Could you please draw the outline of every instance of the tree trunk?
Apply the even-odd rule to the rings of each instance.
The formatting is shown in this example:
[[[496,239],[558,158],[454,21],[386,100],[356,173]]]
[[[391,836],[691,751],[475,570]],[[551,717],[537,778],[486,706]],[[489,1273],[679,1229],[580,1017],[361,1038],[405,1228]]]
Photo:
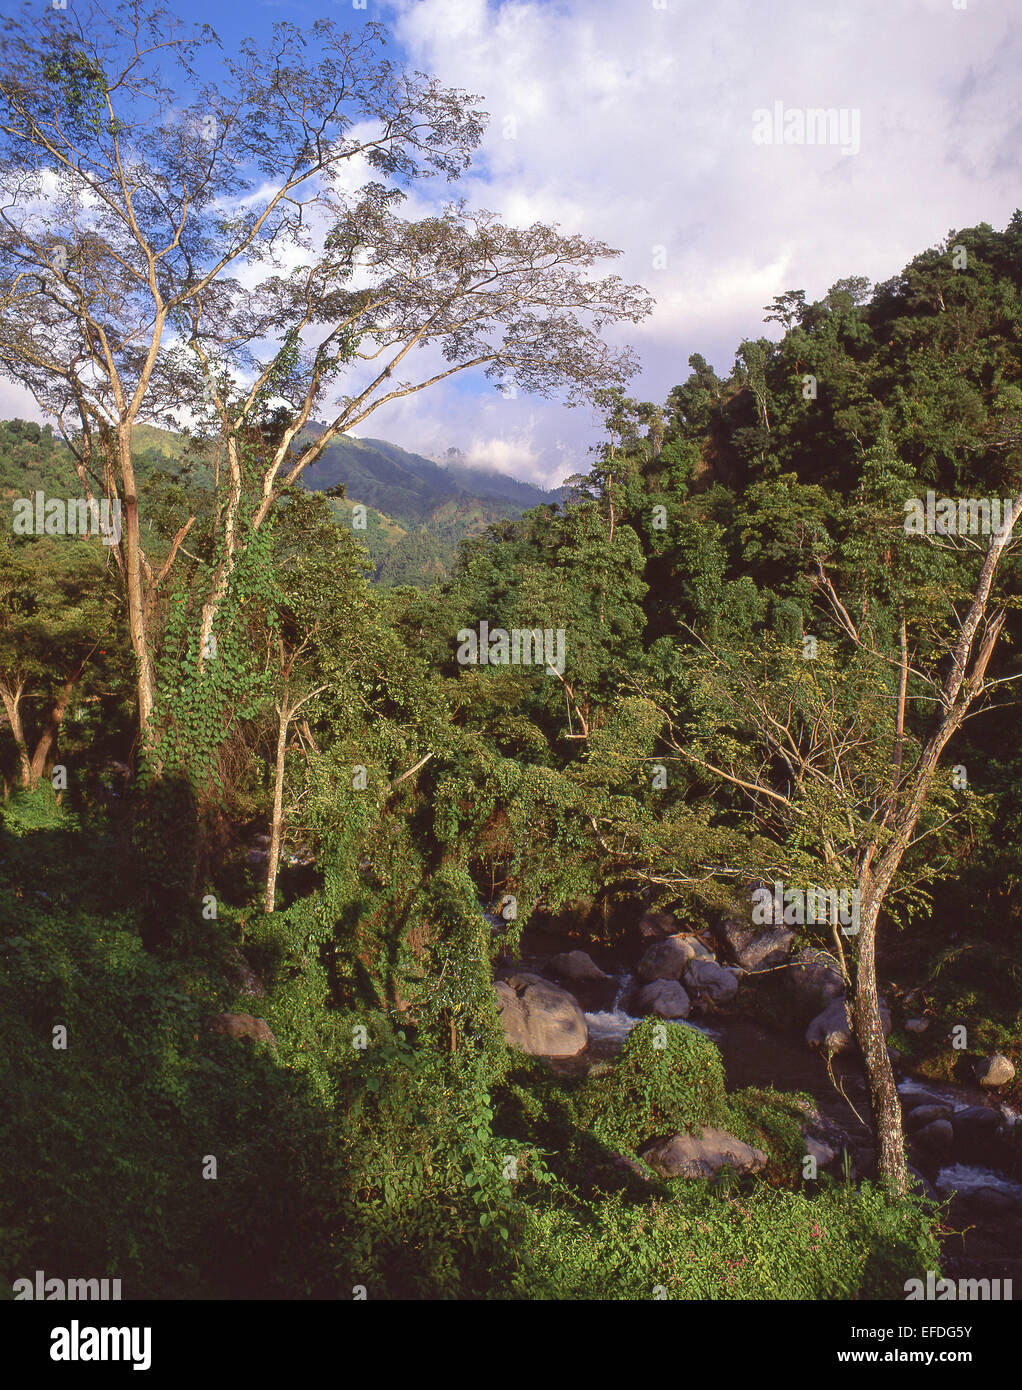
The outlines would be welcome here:
[[[30,772],[30,785],[34,788],[46,770],[48,760],[55,745],[61,724],[69,702],[76,678],[72,676],[67,679],[51,709],[49,720],[38,742],[32,758]]]
[[[224,553],[214,573],[209,595],[202,608],[200,623],[200,669],[206,658],[207,646],[219,608],[227,589],[235,564],[237,545],[237,522],[242,494],[242,477],[240,460],[236,438],[232,434],[227,441],[227,453],[230,472],[230,484],[228,497],[217,523],[222,527],[224,540]]]
[[[285,702],[279,709],[279,727],[276,753],[273,816],[267,866],[267,875],[264,908],[267,913],[274,912],[275,892],[283,829],[283,794],[287,735],[291,716]]]
[[[125,563],[125,582],[129,629],[136,663],[136,683],[141,744],[144,748],[151,746],[152,734],[150,723],[154,705],[154,677],[146,611],[143,557],[140,539],[138,501],[131,449],[132,441],[132,423],[121,423],[117,434],[119,462],[124,494],[123,540]]]
[[[22,788],[29,789],[32,785],[30,759],[20,711],[20,704],[24,686],[19,686],[12,690],[5,685],[0,685],[0,693],[14,739],[17,747]]]
[[[860,902],[859,948],[852,1013],[856,1039],[863,1061],[868,1086],[876,1151],[875,1159],[878,1176],[899,1195],[907,1191],[908,1177],[904,1148],[901,1108],[882,1024],[876,982],[875,953],[876,931],[881,902],[877,895],[871,893],[865,902]]]

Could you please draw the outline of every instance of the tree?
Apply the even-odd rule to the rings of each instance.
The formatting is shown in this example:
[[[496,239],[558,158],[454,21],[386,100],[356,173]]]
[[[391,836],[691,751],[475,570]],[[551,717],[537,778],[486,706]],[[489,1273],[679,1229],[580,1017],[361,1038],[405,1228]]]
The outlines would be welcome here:
[[[71,698],[90,665],[106,665],[96,656],[105,642],[112,645],[116,639],[116,590],[109,582],[104,563],[105,547],[97,540],[40,538],[16,543],[5,541],[0,547],[0,699],[17,750],[20,785],[32,790],[48,769]],[[26,719],[26,703],[42,702],[42,711]]]
[[[649,313],[649,299],[613,277],[592,283],[582,273],[611,249],[544,226],[516,230],[458,203],[416,224],[393,213],[409,182],[438,174],[457,178],[482,135],[483,114],[468,95],[398,70],[381,55],[386,33],[375,23],[350,36],[319,20],[308,34],[282,23],[265,54],[246,41],[238,58],[223,56],[221,81],[196,88],[192,64],[200,50],[219,43],[211,29],[187,35],[165,11],[125,0],[109,13],[96,3],[75,24],[55,11],[11,21],[0,45],[0,176],[5,198],[0,220],[0,371],[24,383],[57,416],[76,452],[82,482],[124,502],[122,568],[136,665],[143,747],[153,743],[155,596],[193,521],[183,517],[158,573],[144,550],[132,446],[136,421],[170,419],[204,394],[226,461],[200,645],[204,651],[237,558],[240,532],[258,530],[279,496],[335,437],[389,401],[430,386],[461,370],[483,368],[493,379],[543,394],[564,389],[572,401],[624,378],[632,368],[630,353],[610,351],[599,337],[605,325]],[[299,437],[341,370],[369,363],[317,438]],[[255,479],[243,479],[239,440],[269,416],[275,420],[265,465]],[[391,380],[413,348],[436,348],[444,364],[415,382]],[[364,160],[370,179],[350,193],[344,172]],[[176,66],[183,90],[166,87],[160,65]],[[283,256],[297,251],[304,263],[282,275]],[[328,229],[322,249],[313,247],[312,223]],[[264,266],[268,272],[253,290],[249,276]]]
[[[803,290],[786,291],[783,295],[775,296],[770,306],[764,306],[768,311],[763,322],[775,321],[780,323],[787,333],[793,326],[803,321],[806,311],[806,296]]]
[[[899,1192],[907,1187],[900,1107],[881,1021],[875,973],[878,922],[891,897],[911,901],[918,888],[939,874],[933,847],[960,813],[940,764],[948,743],[999,681],[987,681],[988,670],[1011,600],[994,584],[1013,543],[1014,518],[991,536],[972,582],[959,572],[971,552],[965,540],[946,588],[911,582],[920,573],[909,552],[919,539],[907,536],[891,503],[901,481],[895,469],[886,498],[865,497],[850,509],[849,540],[840,548],[820,539],[805,545],[820,617],[828,616],[835,636],[806,661],[804,649],[777,640],[713,651],[704,644],[689,664],[697,717],[687,737],[664,708],[666,745],[698,774],[734,789],[753,830],[773,846],[771,863],[758,866],[773,873],[779,863],[796,887],[839,889],[853,884],[859,895],[859,928],[844,944],[833,921],[834,943],[849,982],[854,1033],[864,1061],[876,1140],[878,1172]],[[1022,492],[1014,501],[1014,516],[1022,509]]]
[[[273,581],[266,589],[273,597],[266,630],[267,658],[276,728],[273,762],[273,793],[264,910],[274,912],[278,869],[286,825],[285,791],[289,737],[294,726],[299,724],[301,744],[307,758],[320,752],[308,725],[328,690],[336,702],[350,686],[353,674],[371,655],[373,643],[367,616],[368,603],[360,558],[351,538],[334,523],[322,499],[294,494],[275,515],[271,552]]]

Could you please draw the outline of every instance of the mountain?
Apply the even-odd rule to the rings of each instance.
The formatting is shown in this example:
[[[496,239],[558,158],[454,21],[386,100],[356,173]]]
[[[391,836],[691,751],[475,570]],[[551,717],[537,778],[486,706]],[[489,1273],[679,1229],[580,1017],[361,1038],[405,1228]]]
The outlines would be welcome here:
[[[425,523],[445,504],[466,499],[506,505],[500,515],[514,515],[541,504],[561,501],[561,490],[548,491],[491,470],[473,468],[463,463],[460,451],[449,451],[447,462],[443,464],[379,439],[359,439],[345,434],[328,445],[322,457],[305,471],[302,483],[310,490],[328,490],[343,483],[348,499],[373,507],[400,523]],[[316,438],[327,426],[316,422],[305,430],[301,439]]]
[[[425,585],[446,577],[455,561],[460,540],[480,532],[493,522],[517,517],[530,508],[563,500],[562,489],[548,491],[494,471],[469,467],[459,449],[449,449],[443,461],[427,458],[380,439],[359,439],[346,434],[332,441],[319,460],[304,471],[301,484],[310,491],[328,491],[343,484],[345,497],[331,500],[331,507],[341,524],[350,524],[352,508],[359,503],[367,508],[367,530],[362,533],[379,583]],[[297,446],[321,434],[327,426],[315,422],[298,437]]]
[[[380,584],[427,585],[450,574],[461,539],[480,533],[493,522],[515,518],[534,506],[562,501],[562,490],[547,491],[491,470],[470,468],[458,449],[449,450],[443,461],[432,460],[380,439],[362,440],[346,435],[334,440],[300,479],[308,491],[328,491],[343,483],[346,495],[328,500],[339,525],[350,526],[353,508],[360,503],[367,508],[366,529],[355,532],[365,544]],[[191,490],[192,505],[201,507],[215,486],[210,447],[186,435],[141,423],[135,427],[134,448],[138,477],[143,483],[158,472]],[[74,490],[75,477],[66,450],[50,429],[15,421],[0,425],[0,492],[13,495],[43,484],[43,474],[25,473],[29,460],[47,459],[46,467],[66,476],[66,486]],[[313,424],[298,438],[297,447],[323,432],[325,424]],[[46,473],[46,489],[55,494],[55,476]]]

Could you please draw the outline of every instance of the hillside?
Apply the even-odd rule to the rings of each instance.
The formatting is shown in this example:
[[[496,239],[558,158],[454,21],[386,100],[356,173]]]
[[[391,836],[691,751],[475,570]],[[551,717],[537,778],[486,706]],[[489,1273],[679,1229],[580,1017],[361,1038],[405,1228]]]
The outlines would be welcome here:
[[[427,585],[450,575],[462,539],[482,533],[493,522],[518,518],[527,509],[561,499],[561,491],[548,492],[493,471],[475,469],[457,460],[443,465],[383,440],[360,440],[348,435],[330,444],[322,459],[308,469],[301,481],[309,492],[328,492],[343,485],[344,497],[330,497],[330,510],[338,522],[349,528],[355,505],[367,507],[366,528],[354,532],[366,546],[374,568],[373,580],[386,585]],[[215,476],[202,442],[187,435],[144,424],[136,426],[134,451],[140,481],[152,480],[158,475],[197,494],[213,490]],[[33,467],[24,451],[28,449],[34,460],[41,453],[70,481],[74,476],[64,446],[50,430],[11,421],[10,436],[0,433],[0,480],[7,478],[7,491],[12,495],[43,485],[38,476],[24,477],[22,471]],[[316,424],[300,438],[312,438],[325,427]]]
[[[374,577],[378,583],[424,585],[450,575],[462,539],[482,533],[493,522],[514,519],[532,507],[561,500],[561,490],[547,491],[491,470],[473,468],[461,461],[460,451],[451,450],[449,462],[439,463],[380,439],[358,439],[348,434],[330,444],[321,459],[307,469],[301,481],[308,490],[328,492],[343,485],[344,499],[331,501],[337,519],[347,522],[356,503],[368,508],[367,529],[362,535],[376,569]],[[326,427],[316,423],[301,438],[313,438]]]
[[[371,506],[402,523],[427,522],[440,506],[455,499],[470,499],[505,506],[500,515],[512,515],[544,503],[559,500],[560,493],[552,493],[491,470],[476,469],[457,461],[444,465],[379,439],[358,439],[347,434],[329,444],[321,459],[307,469],[302,481],[308,489],[326,491],[343,483],[349,498]],[[302,439],[314,438],[326,428],[318,422],[303,432]]]

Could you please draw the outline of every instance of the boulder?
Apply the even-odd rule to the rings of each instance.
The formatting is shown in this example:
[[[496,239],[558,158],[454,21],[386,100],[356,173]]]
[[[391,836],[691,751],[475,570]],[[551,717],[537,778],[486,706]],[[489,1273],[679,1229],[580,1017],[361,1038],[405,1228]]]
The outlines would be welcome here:
[[[921,1034],[927,1031],[930,1025],[930,1020],[923,1018],[911,1018],[905,1020],[904,1028],[907,1032],[915,1034]]]
[[[838,1155],[836,1150],[822,1140],[812,1136],[804,1135],[805,1154],[814,1158],[818,1169],[824,1168],[836,1159]]]
[[[808,1124],[819,1127],[823,1127],[824,1121],[814,1100],[808,1097],[793,1100],[793,1107],[799,1110],[805,1117]]]
[[[1001,1189],[983,1185],[967,1194],[967,1201],[976,1211],[993,1215],[1006,1214],[1014,1214],[1018,1209],[1019,1204],[1011,1194]]]
[[[641,916],[637,925],[640,936],[646,939],[662,939],[677,933],[677,922],[672,914],[660,911],[647,911]]]
[[[725,918],[717,926],[717,936],[723,941],[735,962],[744,970],[751,972],[783,964],[788,957],[795,934],[790,928],[775,927],[764,930],[731,918]]]
[[[588,1029],[583,1012],[573,995],[540,976],[525,972],[513,972],[495,983],[498,1010],[507,1043],[533,1055],[552,1057],[574,1057],[588,1044]]]
[[[689,1133],[679,1133],[651,1144],[640,1155],[644,1162],[662,1177],[703,1178],[711,1176],[725,1166],[730,1166],[740,1171],[753,1171],[765,1167],[767,1155],[724,1131],[713,1128],[704,1128],[701,1139]]]
[[[692,959],[686,967],[684,974],[684,982],[691,992],[707,997],[715,1003],[726,1003],[734,998],[738,989],[738,975],[732,970],[721,966],[715,962],[699,959]]]
[[[844,994],[844,984],[837,960],[828,953],[817,948],[805,948],[793,957],[788,968],[780,973],[785,983],[800,1004],[817,1012],[825,1009],[830,1002]]]
[[[910,1132],[918,1130],[936,1120],[950,1120],[953,1114],[952,1107],[947,1104],[938,1103],[919,1106],[908,1112],[906,1118],[906,1127]]]
[[[610,977],[596,965],[586,951],[574,950],[551,957],[546,968],[555,978],[567,980],[580,980],[607,981]]]
[[[679,980],[688,963],[700,954],[694,948],[702,943],[694,943],[691,936],[684,934],[676,934],[650,946],[639,961],[637,972],[640,979],[647,982],[657,979]]]
[[[796,934],[789,929],[783,928],[775,928],[755,937],[749,944],[736,958],[738,965],[750,972],[782,965],[787,961]]]
[[[916,1131],[913,1136],[913,1141],[927,1148],[934,1149],[947,1149],[951,1147],[954,1137],[952,1125],[948,1119],[936,1119]]]
[[[956,1144],[961,1145],[982,1147],[995,1139],[999,1127],[1000,1117],[998,1111],[981,1106],[969,1106],[955,1111],[951,1117]]]
[[[640,1012],[644,1015],[651,1015],[664,1019],[687,1018],[690,1011],[691,1002],[684,988],[675,980],[657,979],[646,985],[639,991],[636,1002]]]
[[[805,1037],[807,1043],[826,1052],[840,1052],[852,1045],[852,1030],[847,999],[841,998],[832,1001],[809,1025]],[[884,1002],[880,1000],[880,1016],[885,1035],[890,1032],[891,1024],[890,1012]]]
[[[230,981],[237,989],[239,993],[259,998],[265,997],[266,991],[265,986],[253,969],[239,952],[234,958]]]
[[[977,1072],[980,1085],[986,1088],[994,1088],[1007,1084],[1015,1077],[1015,1068],[1011,1061],[1002,1054],[995,1054],[979,1064]]]
[[[259,1042],[267,1042],[272,1047],[276,1047],[276,1039],[265,1020],[248,1014],[223,1013],[212,1017],[209,1021],[209,1026],[212,1031],[233,1038],[247,1038]]]
[[[731,917],[726,917],[717,929],[717,934],[726,943],[734,962],[744,970],[764,970],[775,965],[784,965],[790,953],[795,934],[789,927],[771,927],[767,930],[750,926]]]
[[[585,951],[575,950],[552,957],[544,968],[545,973],[570,984],[570,991],[584,1010],[597,1012],[611,1009],[618,991],[618,982],[599,968]]]

